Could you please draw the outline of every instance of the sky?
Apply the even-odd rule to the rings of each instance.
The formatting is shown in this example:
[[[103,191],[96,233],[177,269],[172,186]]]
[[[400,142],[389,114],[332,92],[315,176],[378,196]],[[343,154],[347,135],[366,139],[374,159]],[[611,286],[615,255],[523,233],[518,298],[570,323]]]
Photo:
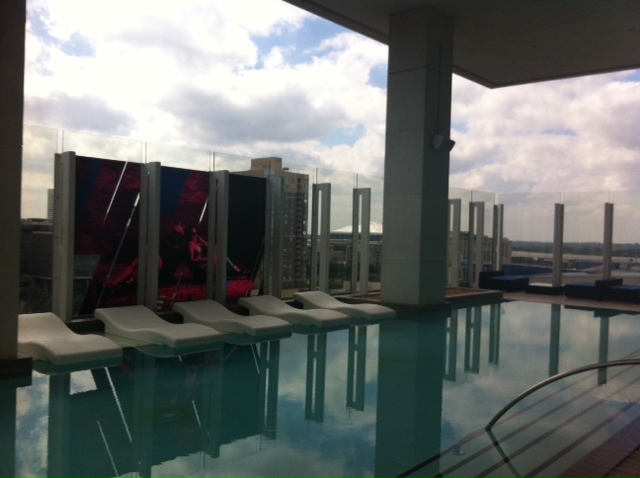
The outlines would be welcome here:
[[[147,142],[249,157],[281,156],[286,165],[304,165],[376,176],[383,175],[386,101],[387,46],[304,12],[281,0],[109,0],[28,0],[25,82],[25,124],[127,138]],[[636,70],[491,90],[453,75],[452,137],[457,143],[451,154],[450,186],[502,194],[577,191],[624,191],[640,189],[640,158],[640,70]],[[40,160],[25,161],[23,217],[41,216],[42,192],[52,185],[50,156]],[[180,166],[190,167],[188,158]]]

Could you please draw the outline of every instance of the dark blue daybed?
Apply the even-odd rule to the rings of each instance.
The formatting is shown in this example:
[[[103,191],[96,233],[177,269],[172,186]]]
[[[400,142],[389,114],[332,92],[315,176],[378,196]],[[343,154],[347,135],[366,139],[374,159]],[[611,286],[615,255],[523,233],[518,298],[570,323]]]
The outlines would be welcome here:
[[[640,302],[640,285],[631,285],[633,284],[626,285],[622,284],[608,287],[604,293],[604,299],[609,300],[631,302],[637,303]]]
[[[565,284],[564,289],[564,293],[566,297],[574,298],[595,299],[601,300],[603,298],[598,295],[598,290],[596,289],[596,285],[594,281],[589,282],[579,282],[575,283]]]
[[[600,280],[565,284],[564,291],[566,297],[601,300],[608,299],[607,295],[607,291],[614,287],[622,286],[622,279],[602,279]]]
[[[499,290],[508,292],[524,290],[529,285],[529,279],[527,276],[505,275],[505,271],[484,271],[479,273],[479,288],[484,289]]]

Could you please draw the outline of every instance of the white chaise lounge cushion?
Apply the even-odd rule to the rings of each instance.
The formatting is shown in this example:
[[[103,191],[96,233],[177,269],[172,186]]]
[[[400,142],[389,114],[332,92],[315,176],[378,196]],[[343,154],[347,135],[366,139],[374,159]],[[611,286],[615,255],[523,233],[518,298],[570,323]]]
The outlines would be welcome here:
[[[303,304],[304,309],[326,309],[335,310],[355,318],[364,318],[372,320],[378,320],[396,317],[396,312],[391,308],[378,304],[361,303],[359,304],[348,304],[341,301],[322,291],[307,291],[303,292],[294,292],[293,298]]]
[[[93,334],[78,334],[69,329],[65,323],[55,314],[50,312],[45,313],[21,314],[18,318],[18,351],[39,360],[48,361],[56,365],[66,365],[87,362],[107,361],[112,360],[116,361],[122,358],[122,348],[107,338]]]
[[[206,344],[221,341],[223,337],[222,333],[205,326],[197,324],[173,324],[164,320],[145,306],[139,305],[108,308],[100,308],[95,310],[95,316],[105,324],[105,333],[159,345],[165,345],[172,348],[177,348],[206,345]]]
[[[322,309],[306,310],[298,309],[271,295],[263,295],[239,298],[238,304],[248,309],[251,315],[262,314],[274,316],[293,324],[321,326],[332,326],[345,324],[350,322],[351,318],[344,314],[337,311]]]
[[[207,326],[223,332],[239,334],[246,334],[254,336],[277,334],[291,331],[291,326],[288,322],[272,316],[264,315],[243,316],[235,313],[214,300],[207,299],[195,301],[177,302],[173,304],[173,310],[182,315],[185,323],[194,323]]]

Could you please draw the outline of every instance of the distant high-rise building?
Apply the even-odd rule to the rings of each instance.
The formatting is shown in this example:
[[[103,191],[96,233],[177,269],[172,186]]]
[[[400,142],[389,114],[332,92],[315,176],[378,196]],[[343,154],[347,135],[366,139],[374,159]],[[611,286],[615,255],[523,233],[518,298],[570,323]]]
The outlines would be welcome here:
[[[286,289],[291,288],[304,288],[306,281],[306,269],[305,264],[308,197],[309,178],[307,174],[293,173],[283,166],[282,158],[275,157],[251,159],[251,170],[239,172],[236,174],[258,177],[268,177],[275,176],[284,178],[284,207],[283,256],[282,287]]]

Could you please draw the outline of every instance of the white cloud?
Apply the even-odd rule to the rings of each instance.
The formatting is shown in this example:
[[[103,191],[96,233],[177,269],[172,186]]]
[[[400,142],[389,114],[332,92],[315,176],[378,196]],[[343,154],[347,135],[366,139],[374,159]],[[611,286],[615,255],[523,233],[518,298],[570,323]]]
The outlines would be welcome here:
[[[254,157],[279,154],[288,162],[367,174],[383,175],[386,92],[378,74],[386,68],[388,47],[324,22],[280,0],[233,0],[143,1],[29,0],[25,94],[25,122],[34,124],[132,138],[143,141]],[[458,77],[453,78],[452,137],[457,142],[451,157],[451,186],[503,193],[552,191],[637,189],[640,179],[640,138],[636,133],[640,112],[640,83],[635,75],[619,73],[490,90]],[[26,203],[22,214],[36,216],[43,213],[29,212]]]
[[[457,129],[452,133],[457,144],[452,153],[452,185],[502,192],[616,190],[635,189],[640,179],[640,169],[634,166],[640,159],[639,139],[634,129],[640,117],[640,82],[623,81],[625,74],[608,74],[494,90],[488,90],[458,77],[454,79],[452,122]]]

